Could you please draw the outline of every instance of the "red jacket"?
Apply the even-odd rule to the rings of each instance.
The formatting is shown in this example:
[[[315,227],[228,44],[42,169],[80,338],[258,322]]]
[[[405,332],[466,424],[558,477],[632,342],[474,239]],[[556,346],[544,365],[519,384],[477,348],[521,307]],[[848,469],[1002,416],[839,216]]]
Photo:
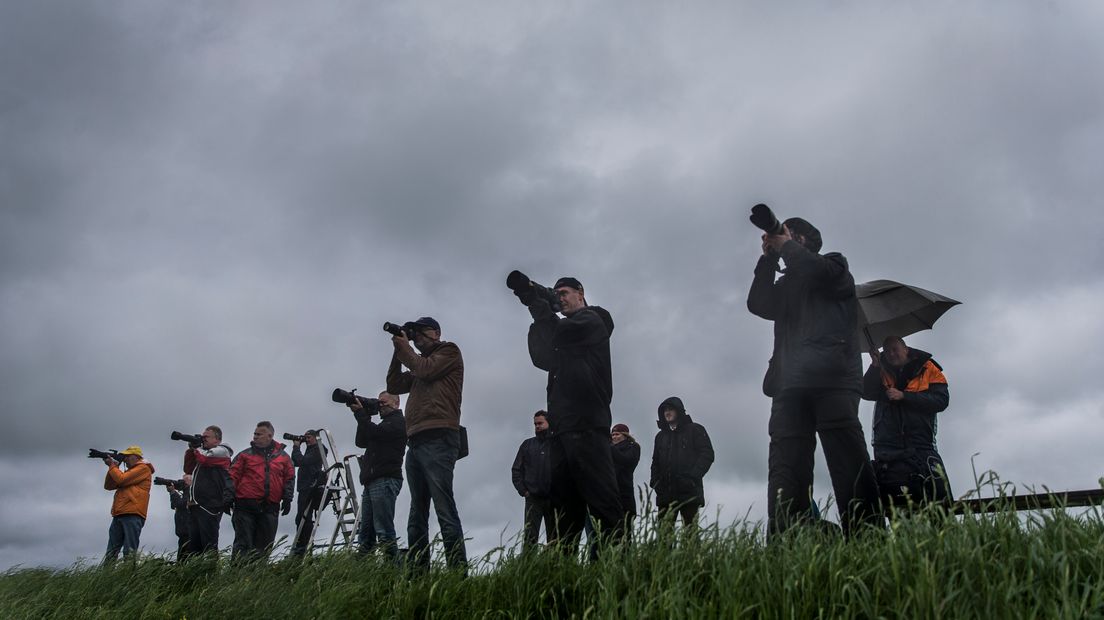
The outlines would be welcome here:
[[[246,499],[266,501],[275,504],[284,499],[291,500],[294,492],[294,466],[282,443],[274,440],[269,448],[263,450],[253,445],[235,456],[230,466],[230,475],[234,484],[236,500]]]

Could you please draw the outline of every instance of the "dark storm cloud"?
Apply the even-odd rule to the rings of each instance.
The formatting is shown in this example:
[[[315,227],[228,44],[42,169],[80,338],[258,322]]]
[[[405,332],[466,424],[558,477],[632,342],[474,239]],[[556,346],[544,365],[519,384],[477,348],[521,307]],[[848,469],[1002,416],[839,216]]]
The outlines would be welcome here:
[[[763,516],[768,402],[758,389],[771,347],[770,324],[749,315],[743,303],[759,247],[746,210],[760,200],[821,227],[826,249],[845,252],[859,281],[887,277],[923,286],[967,302],[910,343],[933,352],[951,377],[952,408],[941,420],[940,443],[957,492],[970,488],[970,458],[1023,482],[1083,487],[1096,483],[1091,468],[1071,464],[1099,437],[1103,403],[1091,387],[1102,369],[1095,309],[1103,299],[1099,166],[1104,127],[1099,8],[1090,3],[1055,6],[767,7],[716,5],[683,10],[651,5],[464,6],[222,7],[37,3],[0,9],[0,283],[0,404],[14,441],[0,460],[0,486],[11,504],[38,506],[42,518],[29,525],[11,508],[0,512],[0,564],[62,564],[101,550],[110,495],[101,490],[102,465],[78,458],[85,448],[141,443],[162,474],[177,470],[180,452],[167,433],[220,423],[232,447],[244,449],[254,422],[271,418],[280,433],[324,425],[351,451],[353,424],[346,410],[326,401],[333,386],[381,389],[390,347],[378,324],[432,313],[463,350],[467,366],[463,420],[471,431],[472,455],[457,467],[458,500],[473,553],[483,553],[516,532],[520,506],[507,470],[543,399],[545,377],[528,363],[524,338],[529,316],[502,284],[515,267],[545,283],[573,274],[614,318],[615,420],[627,422],[645,449],[636,482],[646,481],[658,401],[678,394],[713,437],[718,461],[706,479],[709,513],[725,521]],[[157,494],[144,543],[153,550],[173,547],[167,500]],[[19,463],[33,463],[39,479],[75,481],[63,509],[51,487],[25,484]],[[828,495],[827,474],[819,468],[817,498]]]

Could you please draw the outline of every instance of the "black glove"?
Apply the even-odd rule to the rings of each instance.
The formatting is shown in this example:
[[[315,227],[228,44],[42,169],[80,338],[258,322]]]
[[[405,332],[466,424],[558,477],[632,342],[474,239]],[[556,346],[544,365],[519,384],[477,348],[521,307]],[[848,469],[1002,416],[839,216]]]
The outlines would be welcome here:
[[[281,502],[281,515],[285,516],[289,514],[291,509],[291,498],[284,498]]]
[[[202,446],[202,442],[189,442],[188,444],[190,448],[194,449],[198,449]]]

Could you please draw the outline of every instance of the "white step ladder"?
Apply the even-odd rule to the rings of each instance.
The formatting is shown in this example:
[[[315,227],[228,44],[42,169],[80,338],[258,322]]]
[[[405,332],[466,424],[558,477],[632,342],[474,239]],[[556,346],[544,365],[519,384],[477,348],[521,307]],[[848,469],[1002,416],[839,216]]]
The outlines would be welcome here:
[[[332,434],[327,429],[319,429],[319,440],[329,449],[321,452],[325,484],[321,503],[311,512],[309,521],[305,518],[297,529],[295,540],[299,540],[303,529],[310,522],[311,528],[305,552],[308,556],[314,548],[325,549],[329,552],[340,549],[355,549],[360,518],[359,496],[356,491],[353,462],[356,462],[356,471],[359,476],[359,462],[356,455],[348,455],[332,462],[330,455],[339,455]],[[320,518],[327,508],[332,507],[336,519],[332,535],[328,541],[315,542],[315,538]]]

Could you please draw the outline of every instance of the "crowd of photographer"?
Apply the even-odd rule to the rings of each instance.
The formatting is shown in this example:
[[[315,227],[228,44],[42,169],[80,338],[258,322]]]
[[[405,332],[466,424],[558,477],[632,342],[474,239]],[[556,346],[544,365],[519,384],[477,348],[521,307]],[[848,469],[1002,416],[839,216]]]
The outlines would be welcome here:
[[[820,518],[811,500],[814,455],[818,436],[824,452],[845,536],[864,525],[882,526],[885,505],[902,500],[947,501],[952,495],[935,442],[936,416],[949,402],[946,377],[928,353],[908,348],[900,337],[886,338],[882,354],[872,349],[870,368],[862,375],[855,285],[846,258],[837,253],[821,254],[821,232],[800,217],[779,222],[765,205],[756,205],[750,219],[765,232],[746,304],[750,313],[774,323],[774,348],[762,388],[771,401],[768,466],[768,535]],[[512,483],[524,502],[523,548],[528,552],[537,544],[543,523],[546,541],[573,555],[585,530],[591,560],[612,544],[629,544],[637,510],[634,477],[641,450],[626,424],[612,424],[611,405],[613,395],[610,341],[615,325],[608,310],[588,304],[582,282],[566,276],[547,288],[514,271],[506,283],[533,318],[527,334],[530,362],[547,375],[545,407],[533,415],[534,436],[521,443],[512,467]],[[394,345],[383,391],[374,399],[336,388],[331,399],[350,408],[355,418],[362,490],[357,542],[361,551],[400,561],[394,509],[405,480],[410,492],[406,564],[418,572],[429,570],[429,516],[431,504],[437,516],[448,567],[464,571],[468,565],[464,536],[453,488],[455,463],[467,454],[467,432],[460,423],[465,364],[458,345],[441,339],[441,325],[430,316],[403,324],[383,324]],[[290,457],[268,421],[258,422],[249,447],[236,455],[222,441],[222,429],[209,425],[200,436],[173,433],[172,439],[188,442],[182,480],[155,479],[167,487],[175,514],[180,558],[218,550],[221,515],[232,513],[234,558],[267,556],[274,542],[279,515],[288,515],[298,489],[297,532],[290,554],[306,553],[327,478],[318,430],[286,437],[295,443]],[[705,499],[703,480],[716,456],[706,427],[691,419],[680,397],[660,402],[649,479],[661,523],[694,528]],[[146,515],[153,469],[136,445],[118,453],[90,452],[109,465],[104,487],[115,492],[107,558],[134,553]],[[875,401],[872,464],[858,417],[859,398]],[[408,394],[406,411],[400,410],[400,395]]]

